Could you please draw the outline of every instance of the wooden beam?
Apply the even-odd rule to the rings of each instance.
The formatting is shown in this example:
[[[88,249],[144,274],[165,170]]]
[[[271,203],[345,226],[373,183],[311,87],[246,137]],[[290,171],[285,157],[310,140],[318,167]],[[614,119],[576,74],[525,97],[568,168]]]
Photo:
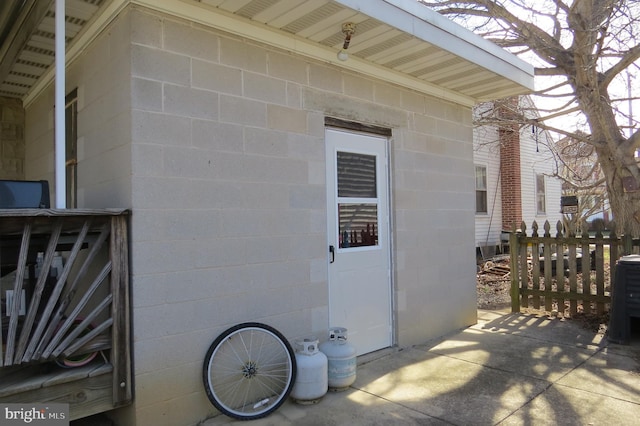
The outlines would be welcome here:
[[[112,347],[111,356],[113,367],[113,402],[114,406],[126,405],[132,401],[132,384],[131,345],[130,341],[131,337],[129,286],[128,224],[126,215],[111,218],[112,229],[111,234],[110,255],[113,265],[111,276],[111,292],[114,300],[111,305],[113,322],[112,331]]]
[[[8,75],[14,63],[27,43],[30,37],[38,27],[54,0],[26,0],[20,11],[19,15],[0,47],[0,81],[4,81]]]

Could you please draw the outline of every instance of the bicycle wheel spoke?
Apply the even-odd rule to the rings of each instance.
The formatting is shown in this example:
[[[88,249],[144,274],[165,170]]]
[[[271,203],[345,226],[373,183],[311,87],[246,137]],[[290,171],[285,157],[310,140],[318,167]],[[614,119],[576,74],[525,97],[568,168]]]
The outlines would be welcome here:
[[[245,323],[231,328],[221,334],[210,347],[205,363],[204,378],[208,397],[215,406],[225,414],[240,419],[254,419],[266,416],[279,407],[290,393],[295,377],[295,359],[290,345],[277,330],[260,323]]]

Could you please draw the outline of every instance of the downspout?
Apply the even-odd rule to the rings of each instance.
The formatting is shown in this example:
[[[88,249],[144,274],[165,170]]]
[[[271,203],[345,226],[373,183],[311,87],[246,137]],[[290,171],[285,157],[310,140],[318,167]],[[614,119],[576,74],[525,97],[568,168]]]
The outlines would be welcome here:
[[[66,209],[66,177],[65,162],[66,158],[65,147],[65,137],[66,133],[65,122],[65,84],[66,86],[65,76],[65,0],[56,0],[55,13],[55,120],[55,140],[54,153],[55,163],[54,167],[55,179],[55,206],[59,209]]]

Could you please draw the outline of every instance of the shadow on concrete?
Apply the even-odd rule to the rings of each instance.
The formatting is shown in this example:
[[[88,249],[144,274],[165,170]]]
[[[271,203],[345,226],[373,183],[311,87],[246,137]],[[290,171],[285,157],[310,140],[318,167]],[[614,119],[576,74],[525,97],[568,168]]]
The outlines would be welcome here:
[[[356,382],[346,392],[326,394],[316,405],[301,405],[289,402],[267,418],[248,422],[252,425],[347,425],[537,425],[552,424],[575,425],[602,424],[635,425],[640,417],[640,342],[625,346],[609,344],[603,334],[587,330],[570,320],[500,311],[479,311],[478,324],[442,338],[409,348],[384,350],[359,359]],[[219,416],[202,423],[207,426],[234,423],[232,419]]]

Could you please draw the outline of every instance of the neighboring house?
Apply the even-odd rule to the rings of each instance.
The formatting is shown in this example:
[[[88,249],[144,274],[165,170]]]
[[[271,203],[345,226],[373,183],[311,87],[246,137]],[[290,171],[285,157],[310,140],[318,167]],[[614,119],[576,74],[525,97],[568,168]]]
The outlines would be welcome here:
[[[474,167],[472,107],[481,101],[529,92],[533,87],[533,67],[415,2],[398,0],[270,1],[174,0],[67,0],[67,123],[68,153],[67,207],[130,209],[130,261],[134,403],[110,414],[122,425],[192,425],[215,413],[204,392],[201,376],[202,361],[209,345],[226,327],[249,320],[271,324],[291,340],[314,334],[324,340],[329,326],[345,326],[359,354],[420,343],[476,322],[475,262],[470,249],[474,243]],[[24,137],[15,150],[2,151],[3,159],[15,165],[14,178],[49,180],[56,200],[54,159],[54,88],[52,22],[50,11],[28,32],[27,43],[1,59],[3,102],[18,110],[12,116],[24,116]],[[365,193],[349,191],[349,176],[340,166],[356,163],[365,170]],[[335,57],[345,41],[342,24],[356,23],[346,62]],[[356,239],[367,223],[376,231],[373,242]],[[545,205],[550,213],[558,208],[549,197]],[[526,175],[533,177],[538,170],[530,167]]]
[[[504,125],[500,126],[484,125],[474,127],[474,161],[476,173],[476,205],[475,226],[476,256],[486,258],[505,250],[509,232],[515,227],[519,228],[522,221],[529,230],[535,220],[538,224],[541,230],[546,220],[550,222],[552,232],[555,236],[557,222],[563,220],[560,206],[562,191],[562,181],[554,176],[557,167],[550,149],[555,144],[548,132],[531,125],[521,126],[514,124],[511,129]],[[528,96],[513,98],[513,107],[534,118],[535,107]],[[475,107],[476,116],[493,108],[493,103],[489,102]],[[506,108],[503,104],[498,108]],[[498,114],[506,114],[502,110]]]

